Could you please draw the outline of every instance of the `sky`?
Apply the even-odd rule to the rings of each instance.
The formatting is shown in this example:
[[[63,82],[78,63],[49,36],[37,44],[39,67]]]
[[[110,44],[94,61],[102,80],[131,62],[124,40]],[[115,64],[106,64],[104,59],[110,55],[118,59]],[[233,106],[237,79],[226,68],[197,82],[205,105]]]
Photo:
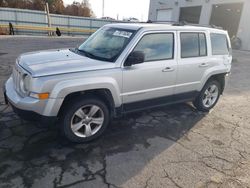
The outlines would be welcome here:
[[[120,20],[124,19],[122,18],[134,17],[140,20],[141,21],[147,21],[148,19],[149,0],[104,0],[105,1],[104,16],[106,16],[111,17],[116,19],[118,15]],[[103,17],[102,16],[102,0],[88,0],[91,5],[91,7],[95,14],[97,18]],[[71,4],[74,0],[63,0],[65,5]],[[82,2],[82,0],[76,0],[74,1]]]

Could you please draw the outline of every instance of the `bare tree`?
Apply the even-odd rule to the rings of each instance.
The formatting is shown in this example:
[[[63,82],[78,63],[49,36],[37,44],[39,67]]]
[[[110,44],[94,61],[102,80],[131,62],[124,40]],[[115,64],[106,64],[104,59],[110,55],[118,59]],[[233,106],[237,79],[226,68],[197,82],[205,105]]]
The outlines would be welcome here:
[[[92,11],[90,7],[90,5],[88,1],[89,0],[84,0],[86,1],[82,1],[82,3],[77,2],[75,1],[70,5],[68,5],[65,9],[65,14],[72,15],[88,17],[91,17],[92,15]]]
[[[45,3],[48,2],[49,6],[50,13],[61,14],[65,14],[75,16],[80,16],[89,17],[94,15],[93,10],[92,12],[90,4],[88,0],[83,0],[82,3],[81,3],[74,1],[72,4],[65,7],[63,3],[63,0],[0,0],[0,7],[20,8],[23,9],[42,10],[43,12]]]

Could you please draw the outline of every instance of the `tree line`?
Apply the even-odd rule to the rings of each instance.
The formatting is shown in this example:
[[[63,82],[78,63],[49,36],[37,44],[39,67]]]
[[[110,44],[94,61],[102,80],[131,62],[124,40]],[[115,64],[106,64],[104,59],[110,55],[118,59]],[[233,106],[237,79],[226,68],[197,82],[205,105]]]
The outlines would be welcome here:
[[[80,3],[75,1],[70,5],[65,6],[63,2],[63,0],[0,0],[0,7],[18,8],[23,9],[39,10],[44,11],[45,9],[45,3],[48,2],[50,13],[77,16],[90,17],[94,17],[94,15],[93,11],[92,11],[88,0],[84,0]]]

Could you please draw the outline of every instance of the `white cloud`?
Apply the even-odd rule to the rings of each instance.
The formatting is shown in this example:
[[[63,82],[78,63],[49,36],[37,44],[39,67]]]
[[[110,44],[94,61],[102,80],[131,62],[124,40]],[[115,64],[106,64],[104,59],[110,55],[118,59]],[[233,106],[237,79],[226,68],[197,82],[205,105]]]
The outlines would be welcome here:
[[[131,17],[134,17],[140,19],[138,20],[146,21],[148,17],[149,1],[151,0],[105,0],[105,12],[104,16],[108,16],[110,17],[117,18],[117,14],[119,16],[119,20],[120,19]],[[89,0],[90,3],[93,11],[98,18],[102,16],[102,0]],[[64,0],[65,5],[66,4],[70,4],[74,1],[72,0]],[[83,0],[77,0],[76,1],[80,2]]]

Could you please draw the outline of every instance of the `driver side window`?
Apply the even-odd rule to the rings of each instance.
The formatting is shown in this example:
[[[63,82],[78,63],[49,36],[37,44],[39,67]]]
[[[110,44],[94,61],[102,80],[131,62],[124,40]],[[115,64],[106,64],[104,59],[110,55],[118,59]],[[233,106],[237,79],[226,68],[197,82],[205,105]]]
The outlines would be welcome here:
[[[145,55],[145,62],[155,61],[164,60],[173,59],[174,53],[174,34],[172,33],[156,33],[152,34],[147,34],[142,37],[133,51],[140,51],[144,53]]]

